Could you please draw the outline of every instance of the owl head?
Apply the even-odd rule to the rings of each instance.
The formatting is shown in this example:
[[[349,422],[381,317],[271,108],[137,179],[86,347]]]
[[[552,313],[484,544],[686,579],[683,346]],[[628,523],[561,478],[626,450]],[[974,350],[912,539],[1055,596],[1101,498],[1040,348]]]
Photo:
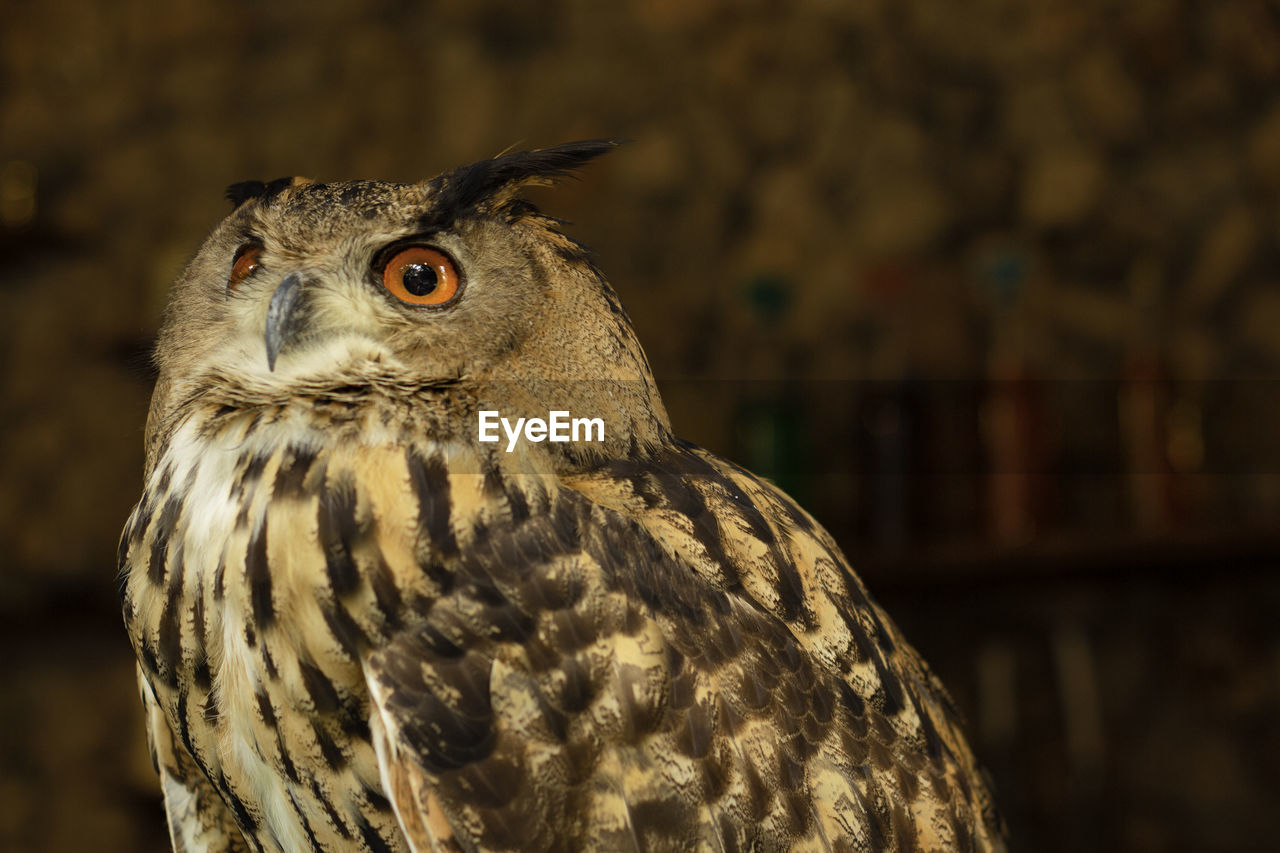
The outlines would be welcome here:
[[[475,437],[476,419],[469,412],[487,408],[511,417],[544,417],[554,409],[606,420],[605,440],[594,446],[547,447],[571,464],[595,453],[615,457],[656,445],[669,437],[669,424],[640,344],[619,299],[582,246],[557,230],[561,222],[545,215],[520,195],[524,187],[551,182],[616,146],[612,140],[573,143],[482,161],[416,184],[369,181],[320,183],[298,178],[236,184],[227,193],[235,209],[209,235],[175,285],[156,350],[159,373],[148,429],[151,444],[159,440],[194,410],[214,404],[236,408],[299,406],[334,393],[358,402],[360,395],[413,394],[430,406],[435,388],[442,414],[438,427],[460,438]]]

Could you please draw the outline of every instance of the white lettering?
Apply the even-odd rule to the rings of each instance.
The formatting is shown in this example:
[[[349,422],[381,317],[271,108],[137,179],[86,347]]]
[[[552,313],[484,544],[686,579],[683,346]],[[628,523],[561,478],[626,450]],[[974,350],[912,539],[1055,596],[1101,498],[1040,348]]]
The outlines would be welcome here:
[[[549,414],[550,420],[549,424],[550,428],[549,440],[553,442],[565,442],[569,440],[569,436],[567,429],[569,426],[569,412],[562,410],[552,410]]]
[[[575,418],[572,422],[572,440],[576,442],[580,440],[587,441],[604,441],[604,422],[602,418]],[[596,427],[598,437],[593,439],[591,436],[591,428]],[[584,438],[579,439],[579,427],[582,427],[584,434]]]
[[[514,429],[511,428],[509,420],[504,417],[500,420],[509,440],[506,450],[509,453],[513,451],[521,429],[526,419],[522,417],[517,419],[516,424]]]
[[[551,410],[548,419],[519,417],[514,422],[502,416],[495,410],[481,410],[479,414],[478,433],[479,442],[494,443],[501,441],[499,426],[506,437],[506,452],[513,452],[521,436],[532,444],[547,441],[562,443],[573,441],[604,441],[604,420],[600,418],[572,418],[567,410]]]
[[[495,442],[499,441],[499,437],[496,432],[498,425],[499,416],[497,411],[493,410],[483,410],[479,412],[479,440],[482,442]]]

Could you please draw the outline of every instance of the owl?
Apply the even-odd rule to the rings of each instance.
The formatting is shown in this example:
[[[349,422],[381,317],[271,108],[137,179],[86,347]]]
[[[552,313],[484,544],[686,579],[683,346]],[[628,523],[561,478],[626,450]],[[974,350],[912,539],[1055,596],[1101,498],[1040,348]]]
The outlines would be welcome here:
[[[827,531],[777,487],[675,435],[626,311],[587,251],[521,195],[526,186],[550,183],[615,146],[607,140],[501,155],[420,183],[275,181],[232,186],[233,212],[215,228],[176,283],[155,352],[159,371],[147,423],[144,490],[122,533],[119,555],[123,617],[136,655],[148,737],[175,851],[828,851],[980,851],[1004,849],[1000,817],[944,689],[867,591]]]

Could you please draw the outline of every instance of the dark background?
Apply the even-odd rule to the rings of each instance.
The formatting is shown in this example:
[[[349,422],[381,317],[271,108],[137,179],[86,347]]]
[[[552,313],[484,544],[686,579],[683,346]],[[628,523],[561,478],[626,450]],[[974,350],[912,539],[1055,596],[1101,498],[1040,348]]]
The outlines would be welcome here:
[[[593,247],[631,311],[680,433],[782,483],[832,530],[876,593],[956,694],[1022,850],[1272,850],[1280,827],[1280,463],[1280,17],[1261,0],[974,0],[690,0],[217,4],[3,0],[0,17],[0,523],[0,849],[158,851],[165,842],[157,785],[146,760],[130,655],[113,592],[115,538],[139,490],[150,342],[172,278],[227,207],[221,190],[235,180],[288,176],[415,180],[504,150],[605,135],[635,140],[541,201]]]

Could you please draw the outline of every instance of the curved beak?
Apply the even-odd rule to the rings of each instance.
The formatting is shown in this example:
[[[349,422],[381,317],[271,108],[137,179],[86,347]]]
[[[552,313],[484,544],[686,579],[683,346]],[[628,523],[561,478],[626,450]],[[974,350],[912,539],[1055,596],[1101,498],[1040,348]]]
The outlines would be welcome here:
[[[299,273],[292,273],[286,277],[276,289],[271,299],[267,313],[265,333],[265,344],[269,369],[273,371],[279,352],[298,334],[305,322],[305,314],[302,297],[305,280]]]

